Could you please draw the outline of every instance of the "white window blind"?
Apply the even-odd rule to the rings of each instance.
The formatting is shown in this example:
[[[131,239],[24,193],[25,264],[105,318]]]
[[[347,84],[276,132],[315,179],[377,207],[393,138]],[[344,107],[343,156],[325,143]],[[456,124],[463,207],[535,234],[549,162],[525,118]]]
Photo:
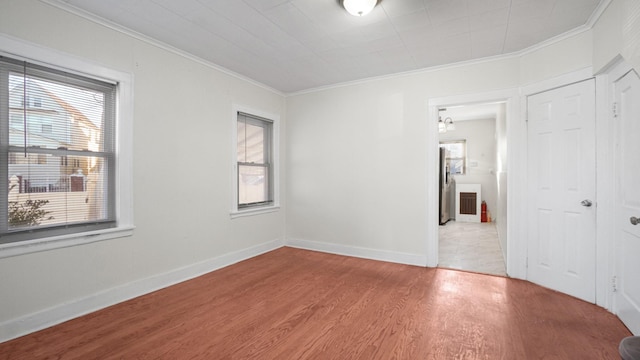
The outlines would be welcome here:
[[[5,57],[0,57],[0,180],[3,193],[0,197],[0,243],[4,243],[106,228],[115,227],[115,119],[116,85]]]
[[[244,113],[238,111],[237,126],[237,172],[238,192],[237,196],[239,209],[253,207],[269,205],[273,203],[273,175],[272,166],[273,162],[272,141],[273,121]]]

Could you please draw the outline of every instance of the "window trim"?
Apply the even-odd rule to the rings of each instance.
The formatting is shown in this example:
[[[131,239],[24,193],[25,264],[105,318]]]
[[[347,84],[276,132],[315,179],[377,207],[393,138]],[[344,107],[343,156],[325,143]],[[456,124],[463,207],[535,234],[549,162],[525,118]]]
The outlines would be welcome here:
[[[279,147],[280,119],[279,115],[258,110],[238,104],[232,104],[232,119],[231,126],[232,132],[231,136],[232,142],[232,158],[231,179],[232,187],[230,215],[232,219],[237,217],[250,216],[278,211],[280,207],[279,170]],[[242,208],[238,206],[238,169],[237,146],[237,133],[238,113],[243,113],[266,119],[272,122],[271,141],[272,163],[271,170],[273,173],[272,181],[273,193],[273,202],[260,206],[254,206]]]
[[[117,84],[116,97],[116,155],[115,198],[116,227],[112,228],[47,237],[30,240],[0,244],[0,258],[4,258],[37,252],[80,245],[111,239],[132,236],[134,227],[133,213],[133,74],[107,68],[96,63],[65,53],[2,34],[0,34],[0,54],[9,57],[103,81]]]

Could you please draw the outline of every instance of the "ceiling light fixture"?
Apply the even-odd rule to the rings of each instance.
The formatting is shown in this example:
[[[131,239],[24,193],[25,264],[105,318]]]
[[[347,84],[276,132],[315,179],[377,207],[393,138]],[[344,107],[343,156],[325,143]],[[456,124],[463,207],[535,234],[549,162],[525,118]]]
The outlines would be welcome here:
[[[441,117],[439,117],[438,126],[439,133],[446,133],[446,126]]]
[[[441,117],[439,117],[438,125],[439,133],[445,133],[449,131],[455,130],[455,126],[452,119],[449,117],[445,118],[443,121]]]
[[[445,118],[444,123],[446,124],[446,128],[448,132],[449,131],[455,130],[455,126],[452,119],[450,117],[446,117],[448,118]]]
[[[343,0],[343,5],[346,10],[352,15],[357,16],[363,16],[369,13],[377,5],[377,0]]]

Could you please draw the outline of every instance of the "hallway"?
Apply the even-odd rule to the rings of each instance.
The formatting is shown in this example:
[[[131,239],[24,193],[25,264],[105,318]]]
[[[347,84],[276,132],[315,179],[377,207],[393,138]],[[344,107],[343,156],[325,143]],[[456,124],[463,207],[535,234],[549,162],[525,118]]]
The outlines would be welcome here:
[[[439,267],[462,270],[493,275],[506,276],[505,262],[503,257],[498,238],[495,223],[476,223],[449,221],[447,224],[439,227]]]

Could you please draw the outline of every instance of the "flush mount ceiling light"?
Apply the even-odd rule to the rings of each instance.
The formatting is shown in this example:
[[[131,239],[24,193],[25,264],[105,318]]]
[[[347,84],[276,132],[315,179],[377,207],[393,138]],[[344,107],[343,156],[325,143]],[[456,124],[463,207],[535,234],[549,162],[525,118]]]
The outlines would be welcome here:
[[[346,10],[352,15],[357,16],[363,16],[369,13],[377,4],[377,0],[343,0],[343,5]]]

